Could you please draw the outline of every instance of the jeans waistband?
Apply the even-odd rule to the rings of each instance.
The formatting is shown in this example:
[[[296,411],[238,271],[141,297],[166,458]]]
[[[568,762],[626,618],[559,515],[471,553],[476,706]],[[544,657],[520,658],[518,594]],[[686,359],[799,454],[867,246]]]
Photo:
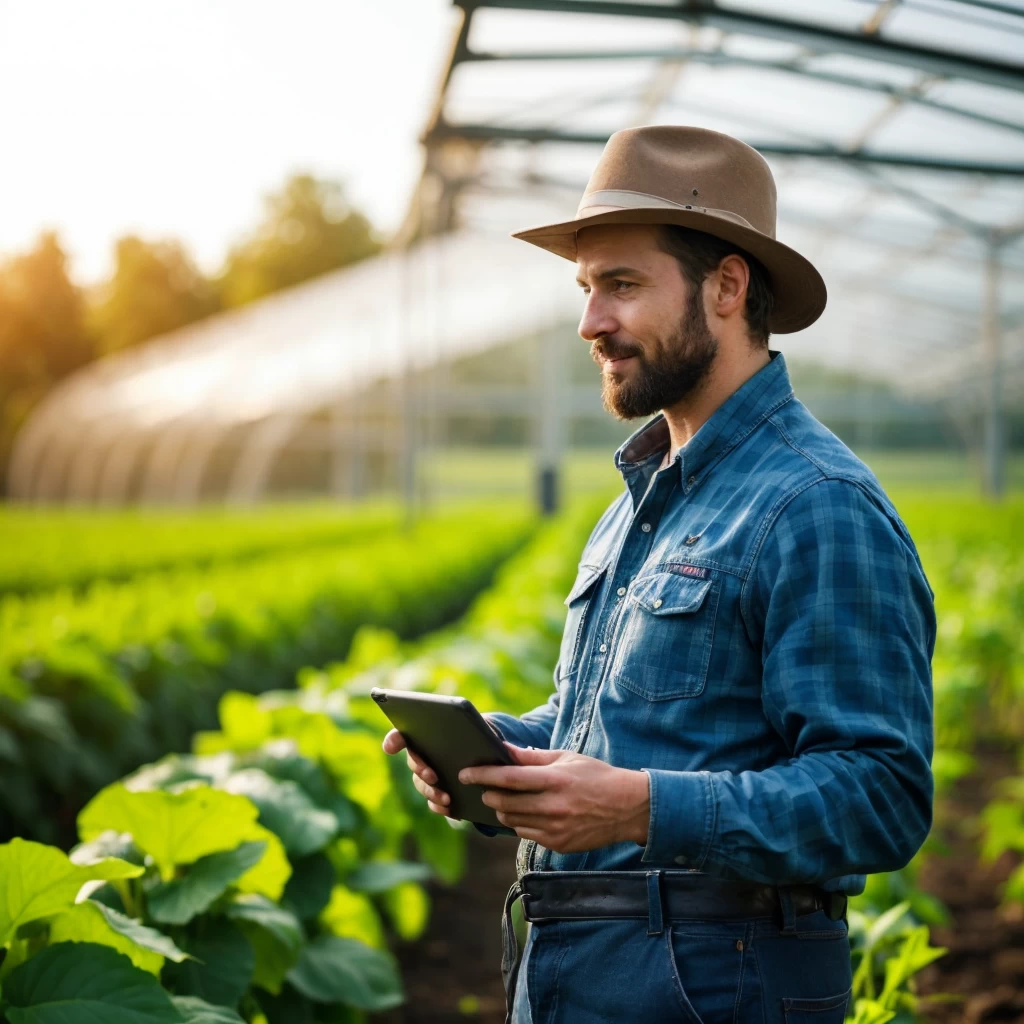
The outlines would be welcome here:
[[[663,932],[665,921],[745,919],[768,916],[778,919],[782,934],[795,934],[795,918],[823,909],[833,921],[846,916],[846,897],[838,893],[829,893],[809,885],[776,885],[721,879],[695,871],[543,871],[526,873],[510,887],[505,900],[502,927],[503,946],[502,973],[506,996],[506,1024],[510,1024],[521,954],[512,919],[512,904],[521,897],[524,918],[529,922],[568,919],[609,919],[636,918],[647,919],[649,936]]]

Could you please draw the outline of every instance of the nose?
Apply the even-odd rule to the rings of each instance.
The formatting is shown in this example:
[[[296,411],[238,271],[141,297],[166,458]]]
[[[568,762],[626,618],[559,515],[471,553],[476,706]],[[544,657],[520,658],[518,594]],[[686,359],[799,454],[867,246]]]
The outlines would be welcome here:
[[[578,328],[578,334],[583,340],[592,343],[602,336],[615,334],[620,328],[620,324],[612,314],[605,297],[598,291],[592,291],[587,298],[583,313]]]

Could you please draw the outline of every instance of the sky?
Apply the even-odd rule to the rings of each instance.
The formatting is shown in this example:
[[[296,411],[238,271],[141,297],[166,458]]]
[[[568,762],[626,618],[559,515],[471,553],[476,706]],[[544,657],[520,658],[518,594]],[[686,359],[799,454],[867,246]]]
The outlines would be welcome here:
[[[114,239],[130,231],[150,239],[180,237],[206,272],[216,269],[230,245],[259,220],[263,195],[280,187],[290,174],[302,170],[345,181],[350,199],[386,232],[399,225],[420,170],[421,152],[416,140],[426,121],[458,18],[447,0],[126,0],[0,0],[0,256],[27,249],[43,229],[56,229],[72,258],[72,273],[81,284],[100,280],[110,269]]]

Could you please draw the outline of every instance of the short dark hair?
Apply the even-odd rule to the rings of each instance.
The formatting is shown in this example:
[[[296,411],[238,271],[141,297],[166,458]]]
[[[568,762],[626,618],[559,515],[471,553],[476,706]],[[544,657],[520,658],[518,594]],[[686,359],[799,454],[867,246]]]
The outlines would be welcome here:
[[[715,270],[726,256],[736,254],[743,258],[749,267],[749,280],[745,304],[745,317],[750,337],[756,346],[767,348],[770,334],[769,324],[774,307],[774,297],[770,276],[762,263],[739,246],[702,231],[671,224],[662,224],[659,235],[661,249],[676,259],[684,276],[697,292],[707,276]]]

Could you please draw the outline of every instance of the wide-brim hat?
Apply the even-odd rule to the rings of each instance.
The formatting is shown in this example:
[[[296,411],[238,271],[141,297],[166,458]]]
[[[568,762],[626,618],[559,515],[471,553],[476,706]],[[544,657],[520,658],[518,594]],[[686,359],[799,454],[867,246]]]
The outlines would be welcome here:
[[[517,231],[511,236],[529,242],[574,262],[577,258],[576,231],[598,224],[673,224],[699,230],[735,244],[760,261],[770,276],[775,305],[768,328],[774,333],[793,333],[810,325],[822,314],[828,293],[821,275],[808,259],[776,239],[776,185],[767,162],[755,149],[728,135],[697,127],[660,125],[621,130],[611,135],[587,186],[573,219]]]

